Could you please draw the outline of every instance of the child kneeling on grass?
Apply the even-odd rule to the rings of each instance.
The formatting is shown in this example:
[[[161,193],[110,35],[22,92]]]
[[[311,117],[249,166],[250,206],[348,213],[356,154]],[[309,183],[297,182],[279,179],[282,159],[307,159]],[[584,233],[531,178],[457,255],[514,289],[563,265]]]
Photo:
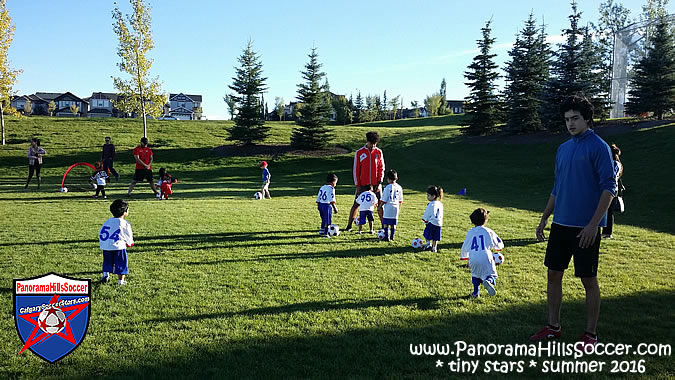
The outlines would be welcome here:
[[[474,298],[479,297],[479,285],[483,284],[490,296],[496,295],[496,285],[497,273],[493,254],[491,250],[500,250],[504,248],[504,244],[494,231],[486,227],[490,212],[482,208],[477,208],[470,216],[470,220],[476,226],[467,232],[465,240],[461,249],[460,258],[464,259],[468,258],[468,263],[471,269],[471,273],[473,286],[473,291],[470,296]]]
[[[110,206],[110,210],[113,216],[105,221],[99,232],[99,244],[100,248],[103,252],[103,262],[102,266],[103,276],[100,282],[107,283],[110,279],[109,273],[118,274],[118,285],[126,285],[125,277],[128,273],[128,262],[126,248],[134,245],[133,235],[130,223],[124,219],[129,215],[129,205],[127,201],[120,199],[116,199]]]

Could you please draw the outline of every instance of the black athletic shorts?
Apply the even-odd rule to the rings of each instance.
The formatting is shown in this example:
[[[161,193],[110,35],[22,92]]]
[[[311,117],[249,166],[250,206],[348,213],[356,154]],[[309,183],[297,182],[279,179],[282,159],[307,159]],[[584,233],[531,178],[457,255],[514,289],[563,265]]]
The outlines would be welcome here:
[[[563,271],[568,268],[570,259],[574,256],[575,277],[596,277],[598,264],[600,241],[600,227],[598,229],[595,241],[589,248],[580,248],[578,235],[582,230],[582,228],[562,226],[553,222],[549,236],[545,259],[545,264],[550,270]]]
[[[139,182],[141,182],[145,180],[152,183],[153,179],[152,170],[144,169],[136,169],[134,175],[134,181]]]

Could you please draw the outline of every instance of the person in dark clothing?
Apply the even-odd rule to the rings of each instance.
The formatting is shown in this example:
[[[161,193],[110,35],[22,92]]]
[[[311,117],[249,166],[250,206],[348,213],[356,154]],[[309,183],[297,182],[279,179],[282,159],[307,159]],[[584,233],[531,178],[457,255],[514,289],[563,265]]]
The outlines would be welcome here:
[[[110,173],[114,176],[116,181],[119,181],[120,177],[117,171],[113,168],[113,163],[115,155],[115,146],[111,142],[111,137],[105,137],[105,143],[102,149],[102,156],[101,161],[103,165],[103,170]]]

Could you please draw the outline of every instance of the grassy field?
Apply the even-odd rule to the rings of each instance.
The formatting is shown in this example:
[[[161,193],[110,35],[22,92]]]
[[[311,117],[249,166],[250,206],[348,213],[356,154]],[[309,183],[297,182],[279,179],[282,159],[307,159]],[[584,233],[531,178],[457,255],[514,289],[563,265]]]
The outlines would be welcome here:
[[[351,175],[352,153],[322,157],[295,155],[221,157],[211,149],[224,144],[228,122],[149,121],[148,135],[155,154],[154,172],[164,166],[180,180],[170,201],[157,202],[146,185],[137,187],[131,200],[130,218],[137,245],[129,250],[130,270],[127,287],[99,283],[101,260],[97,237],[101,224],[109,217],[109,201],[91,199],[90,193],[58,193],[64,169],[73,162],[98,160],[104,136],[111,135],[119,153],[115,164],[123,179],[108,186],[109,198],[123,197],[133,172],[132,150],[143,131],[140,122],[131,120],[86,120],[35,118],[7,121],[8,146],[0,147],[0,210],[5,220],[0,231],[0,341],[0,378],[184,377],[290,377],[337,378],[446,377],[452,375],[447,366],[436,368],[436,361],[457,361],[456,356],[417,356],[410,353],[411,343],[527,343],[527,337],[546,323],[546,278],[543,263],[545,244],[534,241],[534,231],[552,185],[556,142],[524,145],[488,143],[462,137],[457,126],[460,116],[372,124],[334,128],[336,144],[352,151],[363,144],[365,131],[378,130],[388,169],[397,169],[405,196],[396,242],[380,242],[370,235],[343,234],[333,239],[319,239],[316,233],[320,222],[314,200],[328,172],[339,175],[337,224],[344,226],[353,196]],[[672,200],[675,127],[661,126],[611,137],[624,151],[627,212],[617,217],[614,240],[602,242],[599,275],[603,300],[598,331],[601,342],[675,344],[675,272],[671,255],[675,245],[675,204]],[[12,314],[12,280],[52,272],[93,280],[91,319],[86,339],[72,354],[53,366],[21,349]],[[505,242],[505,264],[499,267],[498,296],[466,299],[471,290],[470,272],[457,260],[465,232],[471,227],[468,214],[479,205],[492,211],[489,225]],[[426,186],[440,184],[446,191],[443,236],[439,253],[415,251],[408,244],[422,233]],[[569,274],[564,281],[563,342],[574,342],[584,330],[584,292],[581,283]],[[46,151],[42,189],[22,191],[27,171],[26,149],[31,136],[39,136]],[[610,376],[611,360],[645,360],[646,374],[660,379],[675,376],[673,357],[627,355],[590,357],[608,363],[601,375]],[[260,159],[270,162],[272,200],[258,201],[251,199],[260,181]],[[272,133],[266,144],[287,144],[293,124],[271,123]],[[494,355],[459,359],[480,361],[478,375],[487,361],[532,360]],[[540,376],[543,361],[563,358],[536,358],[539,366],[510,377]],[[467,196],[453,195],[467,187]]]

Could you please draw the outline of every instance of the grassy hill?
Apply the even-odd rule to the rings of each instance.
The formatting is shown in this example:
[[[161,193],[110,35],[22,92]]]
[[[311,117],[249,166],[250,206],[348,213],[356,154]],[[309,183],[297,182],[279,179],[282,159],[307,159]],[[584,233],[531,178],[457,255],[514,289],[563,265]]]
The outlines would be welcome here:
[[[0,305],[5,317],[0,320],[0,378],[183,377],[445,377],[453,373],[434,364],[458,359],[454,356],[416,356],[410,354],[410,344],[455,342],[521,344],[546,322],[545,244],[534,241],[534,231],[552,185],[556,142],[514,144],[463,137],[457,125],[461,116],[335,126],[336,144],[352,152],[363,144],[365,132],[375,129],[380,133],[387,167],[398,170],[405,197],[396,242],[382,243],[370,235],[343,234],[331,240],[316,237],[319,221],[314,199],[328,172],[339,175],[336,223],[344,227],[353,196],[351,173],[353,153],[329,156],[289,155],[215,155],[213,148],[225,144],[227,122],[149,121],[148,135],[155,154],[154,172],[164,166],[180,180],[170,201],[157,202],[146,185],[137,185],[129,210],[137,246],[129,249],[129,286],[99,285],[101,262],[97,232],[109,215],[110,200],[124,195],[134,169],[132,151],[143,129],[139,121],[35,118],[7,121],[8,146],[0,147],[0,209],[5,220],[0,231]],[[675,247],[675,204],[671,201],[674,128],[668,125],[611,136],[623,151],[627,212],[617,217],[616,239],[602,242],[599,275],[603,300],[599,328],[601,343],[674,343],[675,272],[669,252]],[[30,353],[17,354],[22,345],[13,325],[12,280],[52,272],[93,280],[90,328],[82,345],[56,365],[47,364]],[[468,214],[479,205],[492,211],[489,225],[505,242],[505,264],[499,267],[498,297],[469,300],[470,272],[458,261],[459,249],[470,224]],[[90,199],[90,193],[58,193],[63,171],[73,162],[98,160],[104,136],[111,136],[119,151],[115,164],[123,179],[108,186],[109,201]],[[443,236],[438,254],[412,250],[409,241],[422,235],[426,186],[440,184],[446,191]],[[564,281],[563,342],[574,342],[584,329],[584,292],[580,282],[569,274]],[[38,135],[46,151],[42,190],[22,191],[27,171],[27,140]],[[672,357],[626,355],[622,357],[594,356],[590,359],[608,362],[602,375],[609,375],[610,360],[644,360],[648,375],[663,378],[675,375]],[[479,374],[487,360],[539,362],[538,366],[510,376],[539,376],[543,361],[563,358],[511,358],[500,356],[462,357],[461,361],[480,360]],[[270,162],[272,200],[256,201],[251,198],[260,183],[260,159]],[[268,145],[287,144],[293,123],[273,123]],[[466,187],[468,196],[454,195]]]

